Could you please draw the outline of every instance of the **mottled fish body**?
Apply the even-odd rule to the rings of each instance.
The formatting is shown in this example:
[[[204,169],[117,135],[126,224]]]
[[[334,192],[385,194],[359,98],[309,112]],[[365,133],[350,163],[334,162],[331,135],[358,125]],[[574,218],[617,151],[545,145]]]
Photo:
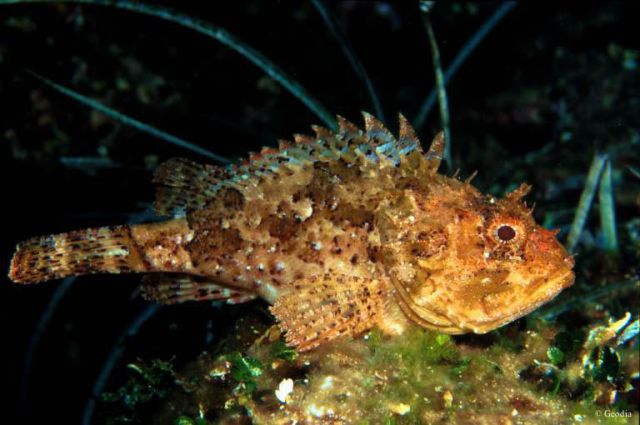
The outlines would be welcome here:
[[[312,348],[343,334],[354,335],[377,326],[387,333],[400,334],[411,322],[447,333],[487,332],[524,315],[555,296],[573,282],[573,261],[552,233],[537,225],[521,199],[529,189],[525,184],[501,200],[482,194],[469,183],[437,173],[444,146],[442,134],[437,135],[428,151],[423,152],[410,124],[401,115],[399,136],[395,138],[377,119],[366,113],[364,131],[339,116],[340,129],[336,132],[313,126],[315,136],[296,135],[294,142],[281,141],[278,149],[266,148],[242,164],[222,168],[175,158],[160,166],[156,173],[157,196],[155,208],[159,215],[173,217],[165,222],[83,230],[28,240],[19,245],[10,267],[10,278],[17,283],[30,283],[79,274],[136,272],[147,273],[143,285],[145,297],[165,303],[195,300],[225,300],[233,304],[259,297],[273,305],[271,309],[291,344],[301,350]]]

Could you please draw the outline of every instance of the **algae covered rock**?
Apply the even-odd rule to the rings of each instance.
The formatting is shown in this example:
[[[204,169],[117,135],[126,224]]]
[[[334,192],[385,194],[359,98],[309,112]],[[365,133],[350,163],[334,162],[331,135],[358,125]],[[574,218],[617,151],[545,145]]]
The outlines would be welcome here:
[[[454,337],[416,328],[399,337],[386,337],[374,330],[357,338],[344,338],[311,351],[299,354],[284,344],[279,329],[244,318],[237,325],[238,332],[218,346],[218,355],[202,354],[198,360],[175,372],[164,363],[150,362],[150,373],[131,367],[136,382],[152,373],[159,373],[158,384],[174,379],[168,388],[144,393],[154,395],[138,402],[134,416],[112,415],[108,423],[208,424],[504,424],[637,423],[638,415],[634,401],[637,396],[638,366],[637,338],[617,344],[627,327],[611,331],[612,325],[594,326],[588,336],[573,334],[539,322],[519,323],[488,335]],[[128,400],[126,392],[140,387],[129,383],[119,390],[120,400]],[[612,332],[609,339],[599,337],[607,328]],[[146,410],[152,413],[143,418],[139,413]],[[149,399],[154,408],[142,406]]]
[[[259,424],[292,423],[327,424],[340,423],[372,424],[465,423],[557,423],[569,414],[571,407],[552,396],[540,396],[534,385],[523,384],[517,373],[531,357],[522,346],[523,355],[517,356],[498,341],[489,347],[479,347],[473,339],[457,343],[450,336],[415,328],[401,337],[385,338],[376,330],[359,339],[343,341],[298,357],[287,364],[270,361],[271,343],[264,340],[249,350],[258,358],[271,365],[261,377],[256,396],[244,398],[241,402],[247,409],[254,422]],[[292,378],[295,384],[285,400],[281,399],[272,389]],[[540,336],[532,332],[524,343],[531,344]]]

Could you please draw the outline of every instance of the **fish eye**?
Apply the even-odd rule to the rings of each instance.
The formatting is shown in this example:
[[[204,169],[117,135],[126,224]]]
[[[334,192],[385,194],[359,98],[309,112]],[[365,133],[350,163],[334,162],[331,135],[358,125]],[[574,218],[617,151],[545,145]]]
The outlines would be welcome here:
[[[501,225],[497,230],[496,234],[501,241],[507,242],[513,240],[516,236],[516,230],[512,227],[508,225]]]

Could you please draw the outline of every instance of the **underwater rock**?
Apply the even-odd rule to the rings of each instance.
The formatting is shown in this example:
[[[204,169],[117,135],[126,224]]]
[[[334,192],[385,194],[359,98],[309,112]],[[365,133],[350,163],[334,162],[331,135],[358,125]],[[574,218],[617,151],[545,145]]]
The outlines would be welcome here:
[[[537,320],[520,321],[486,335],[451,336],[412,326],[403,336],[391,337],[374,330],[355,338],[344,337],[310,351],[299,353],[285,344],[281,332],[264,313],[254,310],[237,321],[227,335],[192,362],[182,365],[158,361],[139,362],[128,368],[131,380],[102,398],[97,423],[173,425],[178,424],[430,424],[638,424],[637,404],[640,370],[637,335],[621,343],[616,334],[626,332],[619,319],[592,325],[583,333]],[[599,338],[594,347],[592,336],[614,328],[608,338]]]
[[[513,326],[486,336],[469,336],[455,337],[415,327],[401,337],[388,337],[375,330],[357,338],[343,338],[314,350],[298,354],[283,344],[278,327],[270,328],[241,354],[237,351],[223,353],[209,363],[201,361],[192,373],[210,377],[199,381],[206,390],[198,390],[201,396],[217,391],[216,404],[201,398],[185,402],[195,417],[198,409],[217,423],[294,424],[547,424],[574,423],[631,423],[639,417],[637,411],[631,417],[597,418],[603,411],[632,413],[630,407],[616,399],[616,388],[629,387],[629,377],[638,376],[637,347],[621,347],[618,355],[623,360],[626,379],[617,374],[616,383],[582,377],[573,383],[572,372],[581,361],[580,351],[566,344],[566,335],[551,328],[528,324],[529,329],[523,331]],[[552,347],[566,351],[564,361],[558,365],[544,363]]]

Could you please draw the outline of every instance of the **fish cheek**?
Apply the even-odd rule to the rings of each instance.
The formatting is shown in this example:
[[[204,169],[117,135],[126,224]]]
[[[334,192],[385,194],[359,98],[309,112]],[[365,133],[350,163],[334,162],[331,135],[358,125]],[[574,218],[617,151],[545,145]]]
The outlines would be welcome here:
[[[416,268],[416,275],[414,279],[415,283],[413,284],[409,294],[413,302],[421,307],[425,307],[429,305],[437,294],[437,284],[431,277],[429,272],[426,269]]]
[[[510,303],[515,302],[515,292],[513,283],[507,281],[508,271],[482,271],[476,274],[469,280],[459,286],[454,297],[457,302],[450,308],[450,316],[454,321],[467,323],[473,325],[498,319],[507,315],[506,309],[510,309]]]
[[[506,281],[502,283],[503,289],[500,291],[494,292],[490,292],[484,295],[481,300],[482,306],[489,320],[497,320],[503,317],[510,316],[512,311],[516,307],[520,304],[518,297],[520,291],[516,290],[516,285],[510,282]]]

